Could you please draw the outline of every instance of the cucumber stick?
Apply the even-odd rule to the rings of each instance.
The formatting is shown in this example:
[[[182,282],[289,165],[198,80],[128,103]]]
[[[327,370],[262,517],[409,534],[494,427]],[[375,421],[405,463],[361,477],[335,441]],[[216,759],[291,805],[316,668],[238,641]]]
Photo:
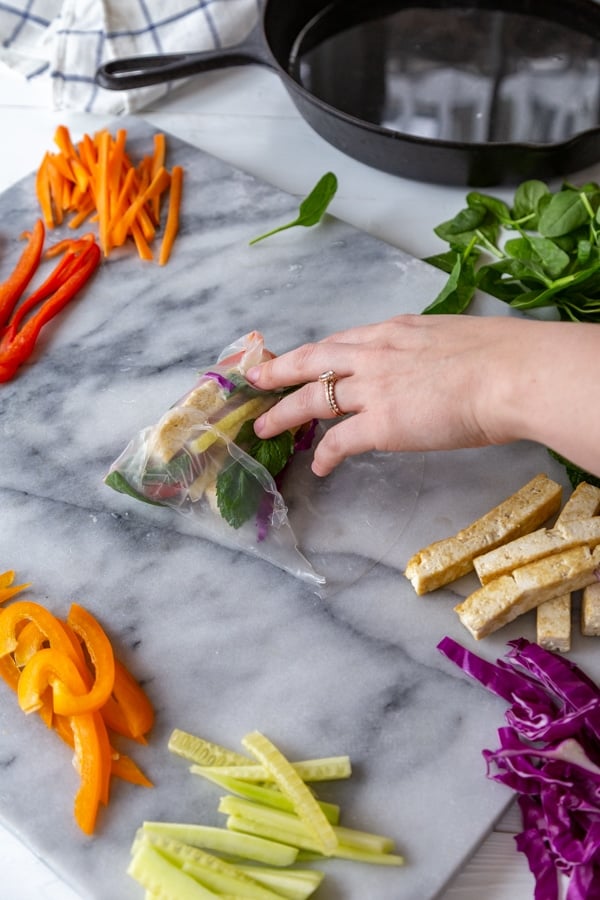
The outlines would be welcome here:
[[[287,900],[307,900],[323,881],[324,873],[315,869],[276,869],[254,866],[238,865],[238,869],[258,881],[275,890]]]
[[[350,760],[348,756],[338,756],[333,757],[299,761],[290,763],[304,782],[317,782],[338,780],[350,778],[352,773]],[[193,771],[197,774],[204,774],[204,769],[209,769],[215,775],[231,777],[246,781],[265,782],[270,782],[274,780],[272,774],[263,766],[248,758],[242,765],[225,765],[213,764],[209,762],[198,765],[198,772],[194,766]],[[223,751],[231,753],[234,751]]]
[[[286,758],[270,740],[256,730],[242,738],[242,743],[272,775],[276,783],[292,802],[296,812],[315,836],[319,848],[324,855],[332,855],[337,846],[338,841],[332,826],[320,808],[314,796]]]
[[[309,849],[307,845],[312,837],[312,833],[309,827],[295,814],[272,808],[267,808],[258,803],[251,802],[237,797],[227,796],[222,798],[219,804],[219,810],[225,814],[243,818],[262,825],[271,830],[274,835],[280,832],[295,835],[305,839],[304,848]],[[375,853],[389,853],[393,848],[393,841],[388,837],[341,826],[332,826],[339,842],[351,847]],[[313,838],[312,843],[314,849],[315,843]]]
[[[202,767],[192,766],[190,771],[196,774],[200,774],[208,780],[221,786],[230,792],[248,800],[288,812],[294,812],[293,802],[277,788],[247,782],[232,777],[215,775],[209,767]],[[317,800],[319,806],[326,817],[331,824],[337,825],[339,821],[340,810],[338,805]]]
[[[151,894],[159,897],[163,900],[209,900],[217,895],[203,886],[196,880],[173,864],[148,843],[139,847],[132,856],[127,872]]]
[[[169,750],[193,763],[191,773],[204,777],[228,791],[217,808],[227,817],[224,828],[174,822],[145,822],[134,840],[128,872],[145,888],[147,900],[193,900],[197,898],[219,897],[225,900],[308,900],[321,884],[325,874],[315,869],[291,869],[290,865],[301,860],[321,860],[332,857],[380,865],[398,866],[403,864],[403,858],[393,852],[393,841],[388,837],[339,825],[340,811],[338,805],[321,801],[307,782],[348,778],[351,774],[350,757],[340,756],[291,762],[261,732],[252,732],[243,738],[242,743],[249,757],[176,728],[169,739]]]
[[[196,764],[210,766],[235,766],[252,764],[253,760],[241,754],[179,729],[175,729],[170,735],[167,748],[172,752]]]
[[[248,835],[236,834],[221,828],[194,824],[154,822],[148,821],[143,823],[143,831],[162,835],[192,846],[253,860],[273,866],[290,866],[296,859],[297,849],[277,842]]]
[[[274,404],[274,400],[270,397],[257,396],[247,401],[212,424],[210,430],[206,430],[197,438],[189,444],[190,451],[196,454],[203,453],[217,441],[224,438],[234,441],[244,422],[255,418]]]

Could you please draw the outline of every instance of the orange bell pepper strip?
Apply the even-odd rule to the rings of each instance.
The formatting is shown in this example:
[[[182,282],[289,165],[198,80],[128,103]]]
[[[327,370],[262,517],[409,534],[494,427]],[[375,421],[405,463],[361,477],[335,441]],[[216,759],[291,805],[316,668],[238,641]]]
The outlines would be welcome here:
[[[13,585],[15,574],[14,570],[9,570],[0,574],[0,604],[11,598],[29,587],[32,583],[26,583],[18,585]]]
[[[45,228],[42,220],[38,218],[29,237],[28,242],[9,278],[0,285],[0,328],[6,324],[17,302],[38,268],[42,253],[45,236]]]
[[[80,776],[81,782],[75,801],[74,814],[79,825],[86,835],[93,833],[99,805],[108,802],[108,790],[111,760],[110,744],[102,717],[93,711],[68,717],[73,733],[73,744],[75,751],[75,766]],[[49,684],[54,688],[61,683],[67,686],[71,695],[84,695],[87,691],[87,685],[76,664],[67,654],[52,648],[43,648],[22,669],[17,688],[18,703],[26,714],[40,709],[43,693]]]
[[[11,689],[16,692],[20,675],[20,670],[10,655],[7,655],[0,658],[0,676]]]
[[[69,717],[73,732],[75,755],[75,767],[80,777],[80,786],[74,801],[74,817],[82,831],[88,835],[93,834],[100,805],[108,803],[108,787],[110,776],[110,746],[102,717],[96,712]]]
[[[83,642],[94,671],[93,684],[82,694],[78,691],[76,695],[71,692],[68,683],[59,681],[54,685],[53,694],[54,711],[58,714],[70,716],[97,710],[105,704],[113,690],[115,678],[115,663],[111,642],[94,616],[78,604],[72,603],[67,619],[67,624]]]
[[[148,787],[153,787],[153,784],[131,758],[125,754],[122,754],[111,746],[110,751],[111,760],[110,765],[110,775],[133,784]],[[62,716],[56,716],[54,720],[54,729],[57,734],[68,746],[73,747],[74,745],[73,733],[71,725],[70,718]]]
[[[43,705],[43,696],[48,687],[52,687],[53,691],[62,684],[66,686],[73,695],[85,695],[89,689],[74,659],[62,650],[58,650],[52,647],[47,647],[39,650],[28,662],[21,671],[17,687],[17,694],[19,705],[26,714],[37,711]]]
[[[129,783],[149,788],[154,786],[152,782],[147,777],[137,765],[132,758],[124,754],[117,753],[113,758],[111,766],[111,774]]]
[[[146,743],[145,735],[150,731],[154,723],[154,709],[145,691],[123,663],[115,657],[115,677],[112,695],[101,709],[102,716],[109,728],[122,735],[133,739],[140,743]]]
[[[20,631],[18,637],[17,644],[13,653],[13,657],[17,666],[21,668],[41,649],[48,644],[48,639],[35,620],[29,620]]]
[[[13,691],[17,692],[21,668],[39,649],[47,643],[47,638],[35,621],[30,620],[19,630],[17,647],[12,655],[6,655],[0,659],[0,675]],[[40,716],[48,728],[52,728],[54,716],[51,691],[45,691],[42,699],[42,703],[38,711]]]
[[[28,621],[34,620],[46,637],[51,647],[63,653],[79,664],[83,658],[82,652],[78,655],[70,637],[60,621],[47,609],[34,601],[18,600],[0,610],[0,657],[4,657],[14,652],[18,644],[19,627]]]

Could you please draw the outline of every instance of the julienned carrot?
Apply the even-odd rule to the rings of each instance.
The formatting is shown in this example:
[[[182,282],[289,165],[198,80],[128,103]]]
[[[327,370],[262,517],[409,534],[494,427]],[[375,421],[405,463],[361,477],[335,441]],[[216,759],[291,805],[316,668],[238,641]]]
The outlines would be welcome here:
[[[169,190],[171,175],[166,168],[166,136],[161,132],[154,136],[152,153],[146,155],[134,166],[126,151],[127,130],[119,129],[114,138],[105,128],[92,136],[86,135],[75,145],[66,126],[58,126],[54,139],[59,153],[45,153],[36,176],[36,192],[44,221],[50,229],[61,223],[67,214],[71,214],[68,224],[71,229],[79,228],[86,219],[97,221],[99,241],[104,255],[132,240],[141,258],[150,261],[153,257],[151,245],[160,226],[161,200]],[[161,265],[168,258],[177,229],[170,227]],[[180,194],[176,204],[169,197],[169,209],[179,210],[181,195],[181,174],[175,179]]]
[[[177,165],[172,168],[168,211],[165,229],[159,255],[159,264],[164,265],[168,262],[175,239],[179,229],[179,218],[182,192],[183,172],[183,168]]]
[[[171,177],[163,166],[152,179],[150,183],[133,201],[121,219],[116,225],[111,236],[118,247],[123,244],[130,229],[136,221],[139,214],[147,204],[166,190],[170,183]]]
[[[154,135],[154,151],[152,161],[151,176],[154,177],[160,169],[165,166],[166,154],[166,139],[164,133],[159,133]],[[156,196],[152,201],[152,209],[154,220],[159,223],[160,217],[160,196]]]

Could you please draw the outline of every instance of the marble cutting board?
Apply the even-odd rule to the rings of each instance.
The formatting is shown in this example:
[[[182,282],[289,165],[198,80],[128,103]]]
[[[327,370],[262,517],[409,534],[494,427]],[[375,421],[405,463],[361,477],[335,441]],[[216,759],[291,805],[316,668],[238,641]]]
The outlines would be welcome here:
[[[329,216],[318,228],[291,230],[250,248],[248,239],[294,216],[299,201],[170,136],[169,163],[181,162],[186,172],[181,234],[172,261],[163,269],[128,255],[107,260],[83,297],[43,334],[39,353],[14,381],[0,387],[0,569],[16,568],[19,579],[34,582],[29,596],[63,615],[72,600],[87,606],[102,620],[122,658],[146,685],[158,714],[148,747],[124,745],[156,783],[152,791],[117,783],[93,840],[79,834],[70,813],[77,782],[66,747],[37,720],[24,718],[7,689],[0,691],[0,818],[86,899],[133,900],[143,892],[125,873],[134,832],[145,818],[220,824],[217,789],[192,777],[183,761],[168,754],[167,738],[175,726],[236,748],[244,733],[259,728],[294,758],[349,752],[356,770],[352,781],[322,790],[325,798],[340,801],[346,824],[390,834],[407,860],[404,869],[392,870],[328,861],[323,900],[427,900],[436,896],[500,816],[511,795],[485,779],[481,748],[494,746],[504,704],[467,681],[434,649],[445,633],[473,645],[452,612],[457,591],[466,593],[469,583],[419,599],[401,573],[407,558],[418,548],[461,527],[543,470],[563,481],[562,473],[542,449],[530,444],[447,454],[367,457],[341,468],[335,479],[319,482],[304,471],[303,492],[314,502],[317,542],[304,522],[301,536],[334,575],[330,593],[319,597],[309,585],[257,556],[205,540],[183,516],[139,504],[104,487],[102,477],[134,431],[152,422],[193,383],[196,371],[234,338],[257,327],[276,352],[343,327],[408,311],[419,312],[440,289],[440,272]],[[37,216],[31,175],[0,196],[0,257],[16,258],[16,238]],[[475,648],[483,655],[496,659],[512,636],[534,636],[531,616]],[[127,120],[133,154],[149,151],[153,130],[142,120]],[[573,656],[598,677],[595,644],[577,639]]]

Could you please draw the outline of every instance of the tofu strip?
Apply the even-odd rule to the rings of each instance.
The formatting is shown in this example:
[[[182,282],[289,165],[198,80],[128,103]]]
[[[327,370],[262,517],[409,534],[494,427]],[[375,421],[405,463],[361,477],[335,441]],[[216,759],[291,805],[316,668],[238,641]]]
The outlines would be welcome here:
[[[536,640],[539,645],[551,651],[568,652],[571,647],[572,621],[572,594],[568,592],[539,605],[536,610]],[[583,482],[578,485],[565,504],[557,520],[558,526],[591,516],[596,516],[600,508],[600,488]],[[592,634],[600,634],[600,583],[586,586],[583,592],[581,616],[581,629],[583,634],[588,634],[590,628]],[[586,592],[589,596],[586,602]]]
[[[526,612],[561,594],[582,589],[597,582],[600,569],[600,544],[595,547],[579,546],[565,552],[556,553],[516,569],[509,575],[503,575],[478,589],[454,608],[461,622],[477,640],[487,636]]]
[[[596,582],[584,588],[582,597],[581,614],[581,631],[584,636],[600,636],[600,582]]]
[[[537,529],[559,511],[562,497],[562,487],[544,474],[539,474],[518,491],[486,514],[453,536],[432,544],[416,553],[407,563],[405,574],[412,584],[417,594],[421,595],[445,585],[472,571],[475,558],[487,551]]]

